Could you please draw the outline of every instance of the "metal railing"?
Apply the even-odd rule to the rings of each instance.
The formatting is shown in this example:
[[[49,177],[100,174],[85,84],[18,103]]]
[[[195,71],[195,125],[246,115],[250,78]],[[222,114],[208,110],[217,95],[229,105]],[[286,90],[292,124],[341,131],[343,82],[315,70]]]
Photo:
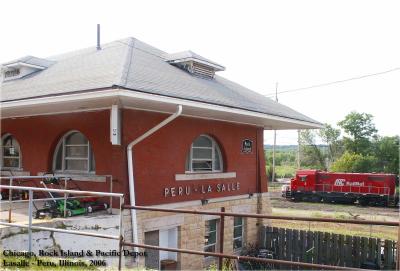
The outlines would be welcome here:
[[[7,226],[22,228],[28,228],[28,250],[30,254],[32,251],[32,230],[40,230],[54,232],[58,232],[62,233],[79,235],[102,238],[122,241],[123,237],[123,233],[122,224],[123,220],[122,207],[124,203],[124,194],[119,193],[97,192],[92,191],[70,190],[61,189],[43,188],[32,187],[14,186],[8,186],[0,185],[0,189],[21,190],[28,191],[29,195],[29,199],[28,200],[29,204],[28,209],[29,220],[28,225],[8,222],[1,222],[0,220],[0,225]],[[32,225],[33,205],[33,201],[36,201],[38,199],[33,199],[33,193],[34,191],[62,193],[68,193],[80,195],[103,196],[118,197],[120,202],[119,211],[120,209],[119,218],[119,235],[113,235],[99,234],[90,232],[73,230],[61,229],[47,227],[35,226]],[[119,259],[119,266],[121,266],[121,257]],[[121,255],[121,249],[118,253]],[[66,205],[64,205],[64,209],[66,209]]]
[[[223,250],[224,246],[224,222],[226,216],[234,217],[283,220],[325,222],[351,224],[377,225],[398,227],[397,258],[397,271],[400,265],[400,227],[399,222],[381,221],[322,218],[283,216],[256,214],[226,212],[223,206],[220,212],[210,211],[202,211],[183,209],[174,209],[158,208],[139,206],[124,205],[124,195],[119,193],[114,193],[72,190],[43,188],[16,186],[6,186],[0,185],[0,189],[5,189],[24,190],[29,192],[29,221],[28,225],[14,223],[0,222],[0,225],[23,228],[27,228],[29,237],[28,246],[29,253],[32,249],[32,229],[80,235],[108,239],[119,240],[119,256],[118,269],[121,270],[122,264],[122,251],[125,246],[174,252],[216,257],[218,258],[218,266],[221,271],[223,264],[223,259],[229,259],[249,261],[255,261],[270,264],[292,266],[307,268],[345,270],[364,270],[362,269],[300,262],[244,256],[240,256],[231,254],[225,254]],[[219,238],[219,252],[207,252],[194,250],[175,248],[161,247],[124,241],[122,225],[123,219],[122,214],[124,209],[133,209],[147,211],[152,211],[201,215],[212,215],[220,217]],[[120,201],[119,235],[110,235],[100,234],[82,231],[61,229],[37,226],[32,226],[32,216],[33,194],[34,191],[69,193],[80,195],[89,195],[102,196],[119,197]]]
[[[73,181],[72,175],[59,175],[45,174],[41,176],[0,176],[0,185],[3,180],[9,180],[9,186],[13,186],[13,180],[25,181],[29,181],[40,180],[40,181],[51,178],[56,178],[60,180],[64,181],[64,190],[68,190],[68,181]],[[11,224],[12,216],[12,204],[18,202],[26,202],[30,200],[20,200],[14,201],[12,200],[13,194],[13,189],[9,189],[9,200],[8,198],[9,205],[9,209],[8,220]],[[110,182],[110,189],[109,193],[112,193],[113,189],[113,175],[96,175],[96,177],[102,177],[109,178]],[[68,198],[85,198],[83,197],[70,197],[67,195],[72,193],[64,193],[64,206],[66,206]],[[112,215],[113,203],[112,198],[110,195],[109,204],[109,210]],[[65,218],[67,215],[65,207],[63,215]],[[60,198],[56,198],[52,196],[48,199],[62,199]],[[18,187],[20,186],[15,186]]]
[[[201,215],[212,215],[220,217],[219,238],[219,252],[217,253],[175,248],[162,247],[136,243],[126,242],[122,239],[120,242],[120,251],[125,246],[135,247],[166,251],[217,257],[218,259],[218,266],[219,270],[222,270],[224,258],[228,259],[263,262],[263,263],[279,265],[292,266],[306,268],[344,270],[365,270],[361,269],[347,267],[326,265],[310,263],[261,258],[246,256],[241,256],[230,254],[224,254],[223,250],[224,246],[224,221],[226,216],[234,217],[279,220],[305,221],[337,223],[371,225],[377,225],[398,227],[397,258],[397,269],[400,265],[400,222],[364,220],[336,219],[330,218],[320,218],[302,217],[284,216],[257,214],[226,212],[224,207],[222,207],[220,212],[210,211],[203,211],[184,209],[172,209],[125,205],[121,209],[133,209],[145,211],[152,211],[172,213],[177,213]]]

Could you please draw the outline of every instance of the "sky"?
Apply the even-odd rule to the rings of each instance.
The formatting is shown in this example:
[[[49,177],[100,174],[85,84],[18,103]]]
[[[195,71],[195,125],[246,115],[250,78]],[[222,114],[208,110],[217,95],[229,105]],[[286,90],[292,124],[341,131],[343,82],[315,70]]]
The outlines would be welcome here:
[[[27,55],[45,57],[96,45],[96,24],[101,23],[101,43],[132,36],[169,53],[191,50],[226,67],[220,75],[267,96],[273,95],[278,84],[278,92],[307,87],[392,70],[387,73],[320,87],[278,94],[278,101],[321,122],[335,125],[352,111],[372,113],[379,134],[390,136],[400,134],[399,115],[398,111],[400,84],[400,15],[400,1],[287,1],[283,0],[275,1],[214,1],[178,1],[172,0],[122,1],[73,1],[3,1],[0,13],[1,32],[0,41],[0,64]],[[297,131],[277,131],[277,144],[297,144]],[[273,143],[272,131],[265,131],[265,144]]]

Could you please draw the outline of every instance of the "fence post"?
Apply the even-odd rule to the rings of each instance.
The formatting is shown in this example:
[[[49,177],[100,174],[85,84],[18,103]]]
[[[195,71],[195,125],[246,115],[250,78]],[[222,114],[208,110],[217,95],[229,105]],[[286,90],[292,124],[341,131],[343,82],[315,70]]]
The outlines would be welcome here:
[[[64,193],[64,210],[63,214],[64,218],[66,217],[67,207],[67,193]],[[67,190],[67,181],[68,181],[66,177],[64,180],[65,184],[64,182],[64,187],[65,185],[64,189]]]
[[[113,176],[111,175],[109,175],[110,185],[110,193],[112,193],[113,189]],[[110,205],[109,203],[110,214],[113,214],[113,209],[112,211],[113,205],[113,198],[114,197],[110,196]]]
[[[9,207],[8,222],[11,223],[12,216],[11,212],[12,214],[12,189],[9,189]],[[10,178],[9,185],[10,186],[14,185],[13,184],[13,178]]]
[[[28,244],[28,250],[30,254],[32,251],[32,219],[32,215],[33,195],[33,191],[31,190],[29,190],[29,205],[28,209],[29,215],[29,222],[28,233],[29,237]]]
[[[397,246],[397,255],[396,266],[396,270],[400,270],[400,223],[399,221],[398,230]]]
[[[122,259],[123,241],[123,227],[122,229],[123,221],[123,210],[124,200],[124,196],[121,196],[120,199],[120,213],[119,230],[119,257],[118,270],[121,270],[122,264]]]
[[[223,252],[224,242],[224,223],[225,215],[221,213],[220,218],[219,236],[219,251],[222,255]],[[220,256],[218,259],[218,269],[221,270],[222,270],[223,266],[223,257]],[[225,207],[221,207],[221,212],[224,213],[225,211]]]

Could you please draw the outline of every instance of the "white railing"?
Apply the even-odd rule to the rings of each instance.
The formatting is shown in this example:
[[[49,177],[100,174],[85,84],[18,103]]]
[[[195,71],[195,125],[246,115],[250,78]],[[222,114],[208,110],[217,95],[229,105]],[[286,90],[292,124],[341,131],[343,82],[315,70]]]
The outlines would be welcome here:
[[[68,181],[73,181],[73,176],[69,175],[59,175],[46,174],[39,176],[12,176],[14,175],[6,176],[0,176],[0,185],[3,180],[9,180],[9,186],[13,186],[13,180],[24,181],[31,181],[40,180],[41,184],[43,180],[53,178],[64,181],[64,190],[68,190]],[[12,188],[9,191],[9,201],[8,199],[9,205],[9,223],[11,223],[12,211],[12,204],[18,202],[26,202],[29,200],[22,200],[12,201]],[[96,177],[104,177],[110,179],[110,194],[113,190],[113,175],[96,175]],[[67,200],[69,198],[80,198],[78,197],[68,197],[68,193],[64,193],[64,206],[66,206]],[[112,213],[113,205],[113,201],[110,195],[109,204],[109,208],[111,215]],[[63,216],[65,217],[67,216],[66,212],[66,208],[64,208],[64,212]],[[52,199],[59,199],[61,198],[56,198],[52,197]]]
[[[29,220],[28,225],[8,222],[1,222],[0,220],[0,225],[23,228],[27,228],[29,237],[28,242],[28,250],[30,254],[32,251],[32,229],[71,234],[81,235],[102,238],[118,240],[122,242],[123,238],[122,221],[123,218],[122,213],[122,207],[124,203],[124,194],[119,193],[99,192],[90,191],[72,190],[61,189],[43,188],[32,187],[16,186],[10,186],[0,185],[0,190],[4,189],[8,189],[9,191],[16,190],[21,190],[28,191],[29,195],[29,199],[28,200],[29,204],[28,208]],[[119,217],[120,215],[119,224],[119,235],[110,235],[100,234],[83,231],[61,229],[46,227],[36,226],[32,226],[33,205],[33,201],[40,200],[43,199],[33,199],[33,192],[35,191],[50,192],[81,195],[101,196],[118,197],[119,199],[119,211],[120,209]],[[119,259],[119,266],[121,266],[121,256]],[[122,246],[120,244],[119,248],[121,253]],[[66,205],[64,205],[64,210],[66,209]]]

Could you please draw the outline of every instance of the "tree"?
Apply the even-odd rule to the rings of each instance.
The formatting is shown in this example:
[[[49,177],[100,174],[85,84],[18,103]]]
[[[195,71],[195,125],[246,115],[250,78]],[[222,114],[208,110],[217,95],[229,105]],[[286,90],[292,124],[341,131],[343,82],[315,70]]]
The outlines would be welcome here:
[[[315,168],[320,169],[327,169],[331,163],[335,161],[343,152],[342,142],[340,139],[341,130],[335,128],[328,124],[324,124],[324,127],[317,132],[310,130],[304,130],[300,132],[301,153],[302,157],[301,161],[303,166]],[[318,140],[325,144],[316,144],[317,140]]]
[[[371,139],[376,138],[377,129],[372,121],[373,117],[372,114],[360,113],[353,111],[345,117],[345,119],[337,123],[345,132],[350,137],[344,137],[344,143],[346,150],[352,153],[361,154],[367,155],[371,153]]]
[[[382,172],[389,173],[399,174],[399,145],[400,137],[396,136],[390,137],[386,136],[384,137],[380,137],[373,142],[374,146],[374,153],[377,158],[378,167]]]
[[[340,129],[337,129],[328,124],[324,124],[324,128],[320,129],[318,134],[321,139],[328,147],[327,157],[329,162],[331,163],[333,162],[342,155],[343,151],[343,143],[340,139],[341,132]]]
[[[325,158],[324,154],[321,149],[316,143],[315,136],[316,138],[316,133],[311,130],[302,130],[300,133],[301,156],[301,160],[302,166],[315,168],[320,169],[325,169]]]
[[[374,172],[378,171],[376,166],[377,162],[377,158],[373,156],[369,155],[364,155],[355,153],[345,152],[337,161],[332,164],[331,170],[337,172]]]

